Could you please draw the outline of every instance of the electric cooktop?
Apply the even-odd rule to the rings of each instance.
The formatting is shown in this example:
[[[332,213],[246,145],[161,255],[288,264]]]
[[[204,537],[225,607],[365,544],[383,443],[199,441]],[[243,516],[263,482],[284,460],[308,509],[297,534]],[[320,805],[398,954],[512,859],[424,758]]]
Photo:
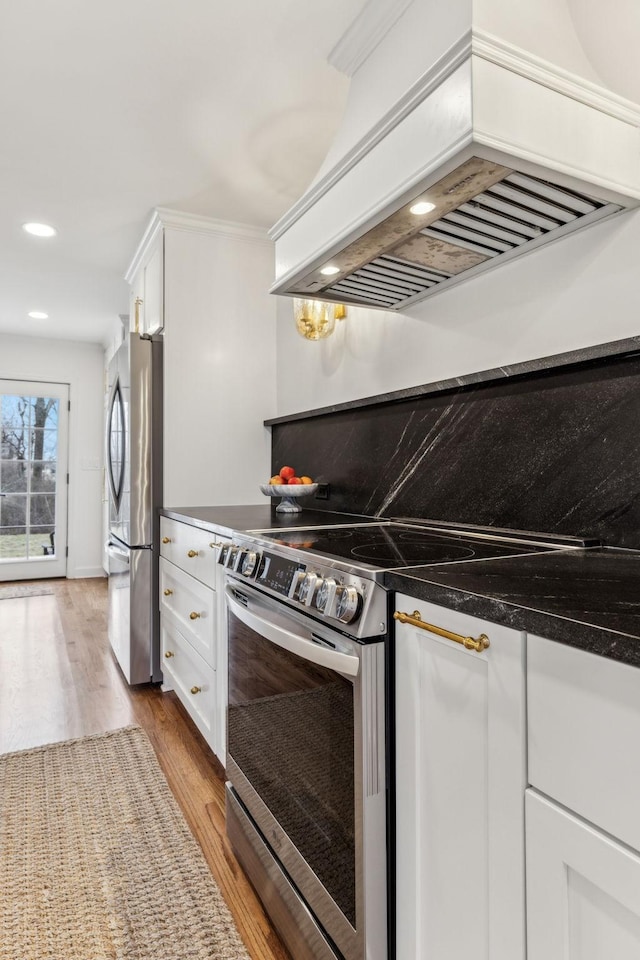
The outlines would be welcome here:
[[[427,528],[392,522],[352,526],[315,528],[259,533],[260,539],[300,550],[329,559],[347,561],[351,566],[375,570],[386,570],[405,567],[497,558],[553,550],[555,545],[521,540],[491,539],[462,532]]]

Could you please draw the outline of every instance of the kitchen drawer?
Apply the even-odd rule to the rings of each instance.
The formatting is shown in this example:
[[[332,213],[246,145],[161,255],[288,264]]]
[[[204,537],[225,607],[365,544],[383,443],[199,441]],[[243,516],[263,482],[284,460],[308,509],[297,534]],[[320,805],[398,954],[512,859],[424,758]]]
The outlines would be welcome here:
[[[160,590],[160,612],[174,620],[181,633],[192,645],[200,656],[214,669],[216,668],[216,656],[217,600],[215,592],[163,558],[160,558],[159,570]]]
[[[640,779],[640,669],[535,636],[528,636],[528,734],[529,782],[536,788],[636,850],[640,850],[640,819],[638,815],[638,786]]]
[[[177,628],[174,622],[165,616],[161,616],[161,657],[166,688],[174,690],[211,748],[215,751],[216,695],[216,686],[215,673],[193,649]]]
[[[211,588],[215,590],[218,547],[220,540],[214,533],[165,517],[160,517],[160,555],[176,565]]]

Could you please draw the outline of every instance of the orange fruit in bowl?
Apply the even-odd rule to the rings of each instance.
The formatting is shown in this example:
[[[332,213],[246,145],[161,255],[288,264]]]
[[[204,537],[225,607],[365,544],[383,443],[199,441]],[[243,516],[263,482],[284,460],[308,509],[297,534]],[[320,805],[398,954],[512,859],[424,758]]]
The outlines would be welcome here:
[[[271,485],[279,485],[283,483],[283,481],[280,475],[275,475],[270,478],[269,483]]]
[[[298,485],[302,484],[302,480],[296,476],[292,476],[292,477],[288,479],[288,484],[291,485]]]
[[[314,482],[310,477],[306,476],[302,476],[300,479],[302,484],[311,484]]]

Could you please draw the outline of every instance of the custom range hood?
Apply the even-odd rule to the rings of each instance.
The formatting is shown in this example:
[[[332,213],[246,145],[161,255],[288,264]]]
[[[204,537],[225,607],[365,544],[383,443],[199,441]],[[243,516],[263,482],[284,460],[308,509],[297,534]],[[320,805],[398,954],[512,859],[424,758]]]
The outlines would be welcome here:
[[[304,195],[270,232],[276,244],[276,279],[272,293],[397,310],[596,221],[637,205],[640,200],[640,107],[602,86],[586,52],[575,14],[576,0],[370,0],[329,59],[352,78],[345,118],[319,176]]]

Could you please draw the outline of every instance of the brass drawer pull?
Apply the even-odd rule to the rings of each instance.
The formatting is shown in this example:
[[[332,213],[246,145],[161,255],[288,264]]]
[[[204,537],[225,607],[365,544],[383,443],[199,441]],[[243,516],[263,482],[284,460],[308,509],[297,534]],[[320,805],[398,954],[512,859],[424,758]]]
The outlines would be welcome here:
[[[166,659],[168,659],[174,657],[174,653],[171,651],[166,651],[164,655]]]
[[[194,558],[194,557],[198,556],[198,551],[192,549],[187,552],[187,556],[190,558]]]
[[[402,612],[396,611],[393,615],[395,619],[404,624],[409,624],[464,646],[467,650],[473,650],[479,653],[487,649],[490,645],[490,641],[486,634],[481,634],[477,639],[470,637],[454,633],[437,626],[422,621],[419,611],[414,611],[412,615]]]
[[[195,620],[201,617],[201,615],[199,612],[192,611],[189,615],[190,620]]]
[[[167,544],[171,542],[171,538],[165,536],[165,537],[162,538],[162,542],[163,544]]]
[[[166,597],[170,596],[173,594],[173,590],[166,588],[163,592]]]
[[[215,542],[209,542],[209,546],[212,550],[213,549],[219,548],[223,544],[221,543],[213,541]]]
[[[190,691],[192,695],[196,695],[197,693],[201,692],[201,687],[197,686],[193,686]]]

